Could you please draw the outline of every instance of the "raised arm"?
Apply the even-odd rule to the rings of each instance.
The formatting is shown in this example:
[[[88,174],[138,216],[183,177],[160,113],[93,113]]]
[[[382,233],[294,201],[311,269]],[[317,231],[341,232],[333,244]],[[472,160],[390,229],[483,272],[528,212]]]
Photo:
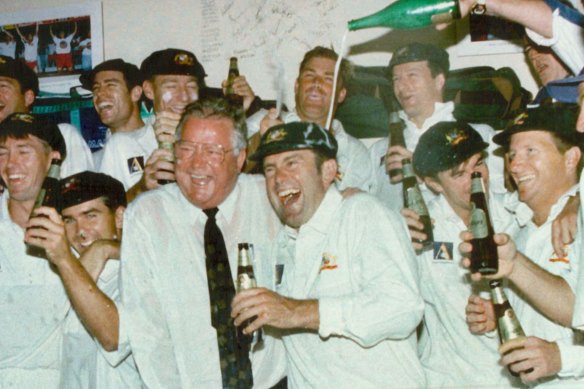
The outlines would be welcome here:
[[[82,262],[98,261],[103,264],[113,252],[111,247],[107,250],[99,248],[89,249],[78,261],[72,254],[65,232],[63,220],[53,208],[42,207],[35,211],[39,217],[35,217],[30,220],[25,238],[27,242],[35,244],[45,248],[48,258],[56,268],[72,305],[79,318],[87,329],[100,343],[108,351],[114,351],[118,348],[119,326],[119,320],[117,308],[113,301],[98,288],[94,279],[83,266]],[[101,270],[93,276],[98,277]]]
[[[23,40],[24,42],[25,38],[24,37],[19,29],[18,25],[15,25],[16,30],[18,34],[22,41]]]

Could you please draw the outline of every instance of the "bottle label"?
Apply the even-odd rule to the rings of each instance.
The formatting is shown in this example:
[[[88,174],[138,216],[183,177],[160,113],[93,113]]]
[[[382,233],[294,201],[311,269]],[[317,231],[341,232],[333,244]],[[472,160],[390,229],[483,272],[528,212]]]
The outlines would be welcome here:
[[[471,193],[483,193],[485,192],[483,184],[483,181],[481,177],[475,177],[477,178],[473,178],[471,182]]]
[[[256,281],[254,277],[247,273],[240,273],[238,276],[238,282],[239,290],[245,290],[256,287]]]
[[[418,187],[416,186],[407,189],[406,194],[407,192],[407,202],[406,207],[411,209],[415,211],[419,216],[429,215],[429,213],[426,206],[422,195]]]
[[[403,171],[404,177],[410,177],[415,176],[413,169],[413,166],[410,164],[412,163],[407,163],[403,164]]]
[[[498,318],[498,325],[499,331],[501,338],[501,343],[504,343],[508,341],[525,335],[518,321],[513,309],[509,308],[504,311],[501,317]]]
[[[470,225],[471,231],[473,235],[473,238],[478,239],[486,238],[488,235],[488,231],[487,220],[485,212],[481,209],[476,207],[473,202],[473,209],[471,213],[471,221]]]
[[[441,13],[435,14],[431,16],[431,23],[435,25],[436,24],[448,23],[454,20],[454,16],[453,14],[449,12],[444,12],[446,13]]]

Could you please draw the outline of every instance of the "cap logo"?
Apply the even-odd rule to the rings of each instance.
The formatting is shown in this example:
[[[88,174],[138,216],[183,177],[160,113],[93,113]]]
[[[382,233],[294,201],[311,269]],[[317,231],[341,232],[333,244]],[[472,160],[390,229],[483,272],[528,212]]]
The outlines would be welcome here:
[[[0,57],[0,64],[5,64],[6,63],[6,59],[5,61],[4,59]]]
[[[176,54],[174,58],[174,62],[178,65],[182,65],[191,66],[193,65],[194,59],[189,55],[185,53],[178,53],[180,54]]]
[[[26,114],[20,113],[22,114],[15,114],[12,118],[13,122],[17,120],[25,122],[31,124],[34,122],[34,118],[32,115]]]
[[[399,55],[403,55],[408,51],[408,47],[402,47],[401,49],[397,51],[396,55],[401,56]]]
[[[265,144],[280,141],[286,137],[287,135],[287,131],[286,133],[285,129],[280,128],[269,132],[266,138]]]
[[[453,146],[455,146],[467,139],[468,139],[468,135],[463,131],[457,128],[455,128],[445,135],[445,136],[448,142]]]
[[[523,112],[516,117],[513,122],[513,125],[522,125],[528,117],[529,116],[527,112]]]
[[[69,180],[64,184],[64,187],[62,191],[62,194],[72,191],[78,190],[79,188],[79,181],[76,179],[78,178],[73,178]]]

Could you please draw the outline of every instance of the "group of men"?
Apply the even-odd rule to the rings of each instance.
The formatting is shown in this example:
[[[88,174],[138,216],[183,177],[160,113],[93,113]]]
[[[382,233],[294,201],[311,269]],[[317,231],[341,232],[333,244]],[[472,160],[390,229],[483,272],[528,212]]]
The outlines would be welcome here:
[[[346,99],[350,65],[342,59],[335,96],[332,91],[337,53],[319,46],[305,53],[294,87],[296,107],[290,112],[262,109],[243,75],[235,79],[234,91],[243,97],[243,107],[232,104],[205,85],[206,72],[191,51],[177,49],[154,51],[139,67],[120,59],[107,60],[81,76],[82,87],[92,91],[95,109],[109,131],[103,150],[92,155],[75,127],[54,124],[29,112],[39,91],[37,75],[22,62],[0,55],[0,174],[5,191],[0,198],[0,259],[1,317],[0,386],[27,388],[35,386],[73,388],[196,388],[370,387],[374,388],[579,386],[584,373],[580,333],[584,282],[579,266],[583,235],[574,232],[584,135],[576,131],[578,107],[554,104],[528,108],[497,135],[490,126],[455,121],[453,102],[444,102],[443,91],[450,64],[447,52],[433,45],[413,43],[395,51],[387,69],[405,126],[405,146],[390,146],[386,137],[369,149],[345,132],[340,120],[325,128],[328,114]],[[472,173],[481,172],[499,245],[499,273],[484,278],[464,268],[471,248],[469,232],[474,206],[470,199]],[[485,278],[505,278],[505,291],[528,337],[522,346],[500,356],[494,314]],[[424,238],[418,215],[402,203],[401,175],[390,179],[388,172],[407,158],[412,160],[433,222],[434,243],[428,251],[418,243]],[[239,243],[251,244],[257,287],[241,291],[236,287]],[[54,208],[35,203],[54,160],[62,160],[59,203]],[[142,119],[139,108],[145,96],[154,114]],[[27,254],[27,244],[43,248],[46,259]],[[504,164],[517,190],[508,193],[504,183]],[[557,7],[541,2],[550,23]],[[549,32],[543,23],[534,30],[545,37]],[[560,233],[552,244],[552,224]],[[497,11],[498,0],[490,0],[488,6]],[[514,19],[508,8],[498,15]],[[463,14],[471,8],[462,0]]]

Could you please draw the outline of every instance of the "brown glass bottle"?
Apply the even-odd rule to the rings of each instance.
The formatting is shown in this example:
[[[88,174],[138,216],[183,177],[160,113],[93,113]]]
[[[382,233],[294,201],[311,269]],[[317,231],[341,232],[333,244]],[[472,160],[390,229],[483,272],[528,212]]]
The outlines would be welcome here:
[[[423,246],[423,249],[427,249],[431,248],[433,241],[433,233],[431,221],[429,213],[423,197],[417,182],[417,179],[410,160],[405,158],[402,162],[404,177],[402,183],[403,197],[404,207],[414,210],[419,215],[420,219],[424,226],[422,232],[426,235],[426,239],[420,242]]]
[[[404,136],[405,123],[399,116],[399,106],[394,96],[389,100],[391,100],[389,116],[389,147],[396,146],[401,146],[406,148]],[[403,168],[396,168],[388,171],[389,176],[392,178],[403,174]]]
[[[34,213],[37,208],[44,206],[55,208],[60,213],[60,206],[61,194],[59,178],[60,176],[60,171],[62,160],[60,159],[52,159],[48,173],[44,180],[41,188],[36,198],[31,215],[31,217],[34,217]],[[26,243],[26,254],[32,256],[43,258],[48,258],[44,248],[32,244]]]
[[[491,297],[494,309],[495,317],[497,324],[497,328],[501,345],[501,349],[506,350],[509,352],[515,349],[523,347],[526,336],[501,286],[501,280],[493,280],[489,282],[491,290]],[[511,374],[517,376],[518,374],[510,370],[509,370]]]
[[[233,83],[236,77],[240,75],[238,67],[238,61],[237,57],[231,57],[230,61],[225,92],[225,96],[228,101],[235,105],[239,106],[243,106],[243,96],[236,94],[233,88]]]
[[[471,199],[472,208],[470,225],[470,229],[473,235],[471,242],[472,246],[471,257],[471,264],[470,268],[472,272],[478,272],[482,274],[495,274],[498,270],[498,259],[497,248],[493,238],[494,231],[489,213],[482,176],[480,172],[473,172],[471,176],[472,180],[471,185]]]
[[[257,285],[252,265],[253,245],[246,243],[238,243],[238,259],[237,282],[236,288],[238,292],[257,287]],[[256,331],[251,336],[255,338],[255,342],[261,342],[262,338],[262,329]],[[258,317],[254,316],[243,323],[238,327],[242,330]]]

